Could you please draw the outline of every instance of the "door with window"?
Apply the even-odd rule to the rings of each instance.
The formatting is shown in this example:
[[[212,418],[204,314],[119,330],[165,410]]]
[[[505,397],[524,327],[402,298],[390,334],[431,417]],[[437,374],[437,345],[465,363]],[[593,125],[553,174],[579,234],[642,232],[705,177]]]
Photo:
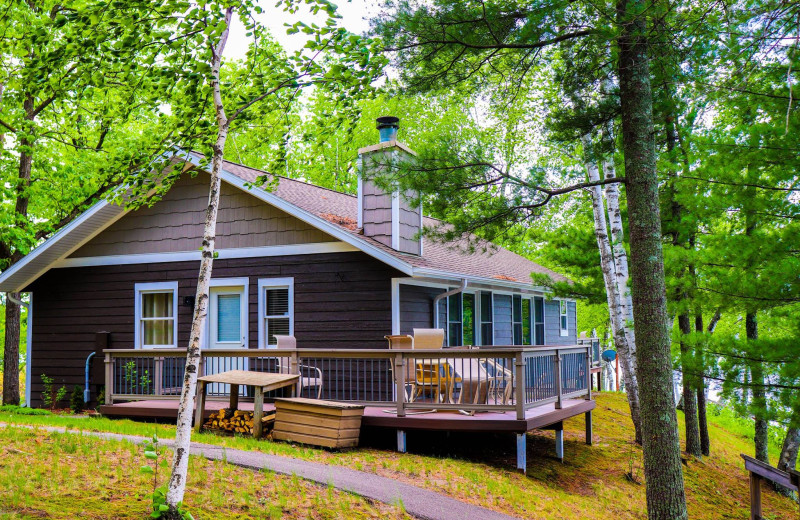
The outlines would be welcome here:
[[[209,291],[209,305],[205,346],[207,350],[204,356],[204,373],[208,375],[233,370],[248,370],[247,358],[215,355],[213,351],[223,349],[247,349],[247,302],[245,286],[241,285],[212,286]],[[230,386],[221,384],[211,384],[208,389],[210,394],[228,393]],[[240,392],[245,390],[241,387]]]

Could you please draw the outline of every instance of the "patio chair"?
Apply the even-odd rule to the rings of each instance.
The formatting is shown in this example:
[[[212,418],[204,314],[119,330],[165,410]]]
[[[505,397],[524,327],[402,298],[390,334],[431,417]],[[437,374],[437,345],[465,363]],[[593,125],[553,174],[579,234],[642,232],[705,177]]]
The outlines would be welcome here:
[[[302,388],[317,388],[317,399],[321,399],[323,388],[323,372],[318,368],[300,364],[298,368],[301,377],[299,379],[300,387],[298,393],[302,394]],[[277,341],[277,349],[296,349],[297,345],[296,338],[292,335],[274,335]],[[279,371],[282,373],[290,373],[290,362],[288,358],[278,357]],[[303,375],[305,374],[314,374],[312,375]]]
[[[452,365],[445,359],[436,359],[424,358],[416,360],[415,381],[415,390],[412,401],[421,396],[426,392],[436,396],[438,401],[443,403],[445,399],[453,403],[453,392],[455,384],[462,381],[454,372]],[[442,349],[444,344],[444,329],[420,329],[414,328],[413,333],[414,348],[420,350],[425,349],[429,350]]]
[[[512,372],[498,364],[493,358],[464,358],[456,371],[461,383],[461,387],[458,398],[458,403],[485,404],[490,404],[490,400],[494,400],[494,404],[509,404],[512,390]],[[467,411],[459,410],[463,414],[471,416],[475,414],[474,410]]]

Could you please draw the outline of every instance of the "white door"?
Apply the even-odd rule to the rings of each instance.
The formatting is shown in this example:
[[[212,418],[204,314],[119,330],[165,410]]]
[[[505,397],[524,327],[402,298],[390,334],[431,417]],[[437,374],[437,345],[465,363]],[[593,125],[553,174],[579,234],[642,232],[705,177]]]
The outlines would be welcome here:
[[[208,375],[233,370],[247,370],[247,359],[242,357],[225,357],[215,356],[213,350],[218,349],[247,349],[247,301],[244,286],[216,286],[209,289],[209,296],[208,327],[205,335],[206,339],[206,352],[204,364],[204,373]],[[230,385],[221,384],[210,384],[208,390],[209,394],[228,394]],[[240,388],[240,394],[244,395],[244,388]]]

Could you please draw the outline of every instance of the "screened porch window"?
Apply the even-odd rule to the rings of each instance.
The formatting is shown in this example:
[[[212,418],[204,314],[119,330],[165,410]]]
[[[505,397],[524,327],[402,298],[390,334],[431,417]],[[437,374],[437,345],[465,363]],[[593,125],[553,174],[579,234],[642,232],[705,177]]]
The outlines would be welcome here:
[[[447,304],[448,306],[447,312],[448,318],[448,346],[458,346],[462,345],[462,294],[458,292],[457,294],[449,296]]]
[[[533,301],[534,305],[534,313],[533,317],[534,321],[534,345],[545,345],[544,308],[544,298],[540,297],[535,297]]]
[[[260,329],[261,347],[273,347],[278,344],[275,335],[294,335],[293,281],[289,279],[273,280],[268,279],[259,281],[260,301],[260,312],[261,316]]]
[[[560,336],[568,336],[568,323],[567,304],[567,300],[559,300],[560,310]]]
[[[523,298],[521,302],[522,312],[522,345],[532,345],[532,323],[531,302],[531,298]]]
[[[167,283],[143,284],[135,284],[136,302],[135,309],[136,319],[135,342],[137,348],[173,348],[177,346],[177,282],[169,282]]]
[[[475,294],[465,293],[462,298],[463,334],[463,338],[462,345],[469,346],[475,345]]]
[[[492,293],[487,291],[482,291],[480,294],[480,315],[481,337],[481,345],[493,345],[493,304]]]

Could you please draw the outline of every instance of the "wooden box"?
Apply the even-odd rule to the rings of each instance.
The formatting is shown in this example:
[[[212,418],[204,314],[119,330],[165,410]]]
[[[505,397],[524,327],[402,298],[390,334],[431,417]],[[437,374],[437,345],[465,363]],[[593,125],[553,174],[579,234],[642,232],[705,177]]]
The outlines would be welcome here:
[[[358,445],[359,435],[364,406],[337,402],[302,398],[275,399],[276,417],[273,433],[273,439],[289,441],[330,448],[354,447]]]

